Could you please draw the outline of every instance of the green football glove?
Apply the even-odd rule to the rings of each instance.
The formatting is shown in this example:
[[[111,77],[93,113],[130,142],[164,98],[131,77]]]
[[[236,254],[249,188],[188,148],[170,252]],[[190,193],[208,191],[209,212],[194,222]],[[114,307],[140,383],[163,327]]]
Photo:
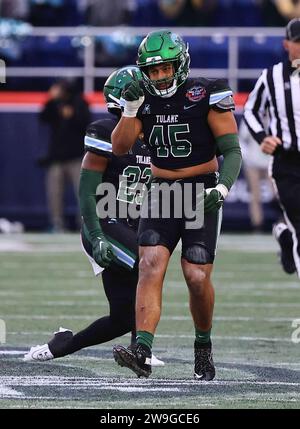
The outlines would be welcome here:
[[[92,240],[93,258],[97,264],[104,268],[108,267],[113,260],[115,259],[115,255],[112,246],[103,234],[98,234],[100,235]]]
[[[121,94],[121,98],[126,101],[125,102],[123,116],[128,117],[136,117],[137,112],[139,108],[143,103],[145,98],[143,89],[140,86],[138,78],[135,71],[133,71],[133,79],[130,83],[126,85]]]
[[[228,193],[228,189],[223,185],[222,184],[218,184],[215,188],[207,188],[204,192],[204,211],[205,213],[214,212],[220,209]]]

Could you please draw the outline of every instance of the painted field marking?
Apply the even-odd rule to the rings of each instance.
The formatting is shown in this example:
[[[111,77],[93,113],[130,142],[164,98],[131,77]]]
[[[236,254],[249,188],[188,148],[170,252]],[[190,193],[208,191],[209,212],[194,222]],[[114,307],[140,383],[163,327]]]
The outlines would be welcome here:
[[[257,342],[255,341],[274,342],[281,342],[293,344],[292,343],[290,338],[274,337],[269,337],[247,336],[231,336],[223,335],[225,336],[216,335],[212,335],[212,340],[223,340],[227,341],[228,340],[245,341],[247,342],[252,341]],[[34,336],[47,335],[49,336],[54,334],[49,331],[8,331],[7,333],[8,335],[25,336]],[[193,339],[196,337],[193,335],[183,333],[179,333],[175,335],[169,334],[156,334],[155,337],[158,338],[169,338],[173,339],[178,338],[189,339]],[[130,336],[127,333],[126,336]]]
[[[63,291],[55,292],[55,295],[57,295],[57,300],[43,301],[43,306],[70,306],[82,304],[82,306],[90,305],[88,306],[107,307],[108,303],[99,298],[99,301],[92,301],[89,299],[92,295],[101,297],[98,290],[89,290],[85,291],[81,290],[79,291]],[[242,308],[274,308],[276,309],[281,308],[300,308],[300,302],[290,302],[286,303],[270,302],[260,303],[262,302],[241,301],[243,302],[233,303],[229,302],[216,304],[216,308]],[[6,306],[16,306],[16,300],[6,300],[5,297],[28,297],[28,293],[9,291],[5,292],[0,290],[0,296],[5,298],[1,300],[1,305]],[[189,308],[189,302],[168,302],[168,308]],[[56,296],[53,296],[53,292],[41,291],[31,292],[30,295],[46,297],[56,298]],[[69,300],[61,301],[61,297],[76,297],[76,296],[80,297],[80,300]],[[22,299],[22,305],[33,305],[32,300],[27,301]]]
[[[0,398],[7,397],[22,397],[23,400],[24,394],[20,392],[19,392],[16,390],[6,386],[3,386],[1,383],[1,377],[0,380]]]
[[[181,379],[168,379],[152,378],[147,380],[131,379],[120,380],[119,378],[107,377],[74,377],[46,376],[4,376],[0,378],[0,384],[2,387],[11,386],[15,387],[42,386],[49,386],[74,388],[89,387],[115,390],[116,388],[133,387],[152,389],[160,387],[169,388],[175,387],[177,389],[181,387],[200,386],[225,386],[238,386],[242,385],[257,386],[279,386],[300,387],[300,382],[272,381],[263,381],[244,379],[246,380],[215,380],[212,382],[199,382],[192,379],[191,380]]]
[[[91,320],[94,318],[95,320],[100,316],[97,314],[87,316],[81,315],[55,315],[29,315],[19,314],[17,315],[9,315],[5,316],[6,320],[66,320]],[[294,317],[268,317],[262,318],[242,316],[233,317],[227,316],[215,316],[213,321],[234,322],[236,321],[241,322],[268,322],[272,323],[277,322],[292,322],[294,319]],[[177,316],[162,316],[160,320],[163,321],[191,321],[191,316],[183,316],[179,315]]]

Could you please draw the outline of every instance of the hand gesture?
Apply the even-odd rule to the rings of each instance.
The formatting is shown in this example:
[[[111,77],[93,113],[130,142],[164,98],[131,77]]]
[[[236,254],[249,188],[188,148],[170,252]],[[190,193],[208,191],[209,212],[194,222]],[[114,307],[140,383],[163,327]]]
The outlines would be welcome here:
[[[143,103],[145,98],[143,89],[141,87],[137,75],[135,71],[133,71],[133,76],[132,81],[125,86],[121,94],[121,99],[125,100],[124,111],[123,116],[128,117],[136,117],[137,112],[139,108]]]

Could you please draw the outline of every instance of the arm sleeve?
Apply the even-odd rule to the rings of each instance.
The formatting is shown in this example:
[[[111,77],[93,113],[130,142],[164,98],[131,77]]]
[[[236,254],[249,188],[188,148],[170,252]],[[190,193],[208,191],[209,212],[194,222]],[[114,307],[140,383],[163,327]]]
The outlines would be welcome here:
[[[103,173],[101,172],[85,169],[82,168],[80,173],[79,196],[79,202],[81,215],[88,231],[90,240],[102,234],[102,231],[99,220],[96,210],[96,191],[98,186],[102,183],[102,179]]]
[[[238,140],[238,134],[226,134],[221,136],[216,139],[217,146],[219,151],[224,157],[222,165],[220,169],[220,174],[218,184],[223,184],[229,191],[233,184],[236,180],[239,174],[242,162],[242,158],[241,151]]]
[[[266,114],[266,105],[268,101],[267,96],[267,91],[266,87],[267,83],[266,78],[267,70],[264,70],[251,93],[250,93],[247,101],[244,107],[244,119],[247,126],[253,138],[260,144],[267,134],[266,134],[263,122],[263,119]]]

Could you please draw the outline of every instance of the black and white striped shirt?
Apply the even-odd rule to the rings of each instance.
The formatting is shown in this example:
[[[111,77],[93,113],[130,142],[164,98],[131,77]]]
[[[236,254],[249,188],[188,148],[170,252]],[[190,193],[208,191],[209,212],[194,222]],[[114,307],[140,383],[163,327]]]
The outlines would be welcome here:
[[[276,136],[281,139],[283,149],[287,151],[300,151],[300,69],[296,69],[292,67],[290,61],[285,62],[281,62],[269,68],[264,70],[258,80],[245,105],[244,116],[245,121],[253,137],[260,143],[268,135]]]

